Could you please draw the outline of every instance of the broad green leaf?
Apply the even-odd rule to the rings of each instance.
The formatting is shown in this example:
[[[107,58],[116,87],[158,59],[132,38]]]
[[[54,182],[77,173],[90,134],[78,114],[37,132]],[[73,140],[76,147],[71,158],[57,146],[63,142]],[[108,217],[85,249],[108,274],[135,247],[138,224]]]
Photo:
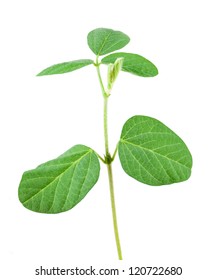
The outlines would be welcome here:
[[[93,64],[93,60],[87,59],[79,59],[81,60],[70,61],[72,62],[67,62],[56,64],[45,69],[38,74],[36,75],[39,76],[50,75],[57,74],[61,74],[71,72],[75,70],[79,69],[88,65]]]
[[[99,175],[100,167],[98,158],[93,150],[83,145],[76,145],[57,158],[40,165],[35,169],[27,171],[23,174],[19,187],[19,191],[18,192],[21,203],[27,208],[33,211],[43,213],[57,213],[66,211],[72,208],[83,199],[86,195],[97,182]]]
[[[89,33],[87,37],[88,45],[93,52],[97,55],[104,55],[120,49],[122,48],[129,43],[130,39],[127,35],[119,31],[111,30],[113,29],[101,28],[97,28]]]
[[[122,70],[142,77],[152,77],[157,75],[158,74],[158,70],[154,64],[145,58],[137,54],[136,54],[120,52],[118,53],[111,54],[103,58],[101,62],[104,64],[108,64],[113,63],[115,62],[117,58],[121,58],[125,59],[123,61]]]
[[[134,116],[125,123],[122,130],[121,137],[118,147],[118,150],[121,163],[124,170],[127,174],[139,181],[146,184],[156,186],[170,184],[186,180],[190,177],[192,164],[192,157],[186,145],[175,133],[162,123],[156,119],[144,116]]]

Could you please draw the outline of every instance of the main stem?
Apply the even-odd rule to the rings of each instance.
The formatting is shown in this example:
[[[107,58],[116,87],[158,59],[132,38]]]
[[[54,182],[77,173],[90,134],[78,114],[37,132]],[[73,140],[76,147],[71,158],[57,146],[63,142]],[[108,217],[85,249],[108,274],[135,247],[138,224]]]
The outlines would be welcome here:
[[[113,224],[116,242],[116,244],[119,260],[122,260],[122,254],[120,240],[119,236],[117,219],[116,210],[115,200],[114,189],[113,177],[112,168],[111,156],[109,152],[108,132],[107,119],[107,105],[108,97],[104,97],[104,132],[105,146],[106,156],[105,154],[108,174],[110,190],[111,207],[112,209]]]
[[[113,179],[112,166],[112,161],[113,159],[110,154],[109,150],[108,129],[108,101],[109,95],[105,90],[102,80],[99,67],[98,58],[97,56],[96,62],[96,66],[99,80],[101,87],[104,100],[104,131],[105,151],[105,162],[107,166],[108,176],[109,180],[110,192],[111,206],[112,210],[113,224],[115,237],[118,256],[119,260],[122,260],[122,254],[120,240],[119,236],[117,219],[115,202],[114,187]]]

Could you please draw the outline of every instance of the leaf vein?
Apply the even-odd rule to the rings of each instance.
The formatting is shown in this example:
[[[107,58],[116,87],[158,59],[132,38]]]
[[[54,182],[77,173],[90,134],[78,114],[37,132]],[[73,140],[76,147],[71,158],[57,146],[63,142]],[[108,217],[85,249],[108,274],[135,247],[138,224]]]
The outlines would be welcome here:
[[[82,157],[77,160],[66,169],[51,182],[43,188],[38,192],[31,197],[22,203],[24,204],[28,203],[31,199],[35,199],[33,198],[38,195],[38,194],[42,192],[46,189],[53,183],[61,177],[63,173],[65,173],[68,169],[74,165],[89,153],[93,151],[90,150],[88,152],[87,150],[87,154],[86,152]]]
[[[150,152],[154,154],[156,153],[157,154],[162,157],[168,159],[166,160],[172,161],[178,164],[187,169],[189,169],[187,166],[181,163],[180,162],[170,158],[166,157],[166,156],[159,153],[155,152],[152,150],[145,148],[133,143],[129,142],[125,140],[121,139],[122,142],[127,144],[130,145],[137,147],[137,148],[145,150]]]

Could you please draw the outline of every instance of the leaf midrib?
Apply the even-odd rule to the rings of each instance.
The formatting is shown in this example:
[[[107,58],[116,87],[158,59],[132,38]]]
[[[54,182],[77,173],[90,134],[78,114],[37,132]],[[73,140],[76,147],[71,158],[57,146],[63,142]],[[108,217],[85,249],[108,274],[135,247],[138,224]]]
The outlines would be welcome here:
[[[25,201],[21,203],[26,204],[28,202],[40,193],[49,187],[49,185],[53,183],[61,177],[67,170],[73,166],[78,162],[82,160],[82,158],[86,156],[87,154],[92,152],[92,150],[88,150],[90,151],[86,151],[88,152],[86,153],[80,158],[74,162],[59,175],[52,181],[46,186],[38,192],[28,199]]]
[[[123,142],[121,143],[126,144],[134,146],[143,150],[149,151],[150,152],[154,154],[154,155],[157,154],[159,156],[164,158],[168,160],[176,163],[189,170],[190,168],[183,164],[178,161],[174,160],[163,155],[159,153],[153,151],[153,150],[139,146],[139,145],[129,142],[125,140],[121,139],[120,142]]]
[[[80,191],[79,189],[79,194],[77,196],[76,205],[80,200],[80,198],[81,192],[87,177],[87,175],[86,175],[83,180],[81,186]],[[69,196],[70,188],[72,180],[72,177],[71,179],[67,195],[65,199],[64,206],[63,204],[62,208],[63,210],[67,202]],[[88,174],[90,167],[91,155],[89,160],[88,167],[86,174]],[[54,201],[52,205],[52,207],[48,210],[50,211],[54,204]],[[78,165],[77,165],[74,170],[73,173],[74,175],[75,170]]]
[[[124,41],[124,39],[120,40],[119,41],[114,43],[114,44],[110,46],[106,49],[105,48],[104,53],[106,51],[107,54],[109,52],[107,51],[113,48],[113,47],[119,44],[120,44],[121,41]]]
[[[102,45],[97,55],[100,55],[101,52],[106,43],[106,42],[111,35],[113,31],[109,31],[111,32],[106,36]]]

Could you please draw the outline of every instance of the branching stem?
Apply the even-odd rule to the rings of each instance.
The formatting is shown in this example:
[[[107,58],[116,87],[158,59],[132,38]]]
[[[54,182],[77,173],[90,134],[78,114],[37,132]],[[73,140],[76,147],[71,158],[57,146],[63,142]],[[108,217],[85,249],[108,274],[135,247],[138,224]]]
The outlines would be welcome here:
[[[110,95],[106,91],[104,86],[103,83],[100,71],[100,65],[98,61],[98,57],[97,56],[95,65],[97,69],[97,71],[99,82],[101,87],[102,93],[104,100],[104,131],[105,151],[105,160],[102,161],[107,165],[108,176],[110,189],[110,195],[112,212],[114,231],[118,256],[119,260],[122,260],[122,254],[120,240],[119,236],[117,219],[115,202],[114,187],[112,169],[112,162],[114,159],[115,155],[117,151],[117,146],[113,156],[111,157],[109,150],[109,146],[108,127],[108,99]]]

